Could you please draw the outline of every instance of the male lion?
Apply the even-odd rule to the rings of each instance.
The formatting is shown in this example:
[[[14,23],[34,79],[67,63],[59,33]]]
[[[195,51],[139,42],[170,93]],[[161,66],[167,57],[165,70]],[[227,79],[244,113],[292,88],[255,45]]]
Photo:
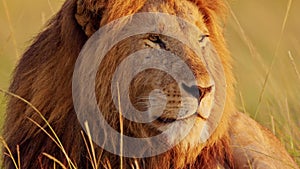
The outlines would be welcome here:
[[[52,168],[56,162],[48,157],[45,153],[54,157],[66,167],[71,167],[70,162],[66,157],[68,155],[77,168],[91,168],[98,164],[99,169],[109,166],[113,168],[132,168],[133,164],[142,168],[157,168],[161,169],[178,168],[298,168],[279,141],[267,130],[248,117],[241,113],[237,113],[234,103],[234,79],[231,67],[231,58],[226,48],[221,22],[225,18],[226,4],[221,0],[122,0],[118,1],[108,0],[67,0],[62,8],[49,23],[44,31],[38,35],[33,43],[24,54],[15,70],[14,76],[9,91],[27,100],[39,110],[55,131],[62,144],[66,154],[61,149],[45,132],[52,134],[49,127],[32,107],[20,100],[13,97],[9,99],[4,130],[4,137],[8,145],[12,150],[13,157],[17,160],[19,152],[21,168]],[[164,35],[147,33],[130,37],[121,41],[110,50],[101,64],[97,74],[95,90],[99,106],[106,120],[110,126],[128,136],[142,138],[158,135],[166,128],[175,130],[183,128],[193,119],[194,123],[188,135],[171,149],[156,156],[141,158],[134,158],[124,157],[122,164],[119,156],[107,151],[96,144],[91,147],[87,146],[83,138],[87,136],[80,133],[83,129],[78,121],[72,98],[72,78],[76,60],[86,41],[100,28],[116,19],[140,12],[159,12],[177,16],[195,25],[204,34],[200,35],[191,35],[183,29],[178,29],[187,36],[199,36],[199,46],[204,43],[212,43],[214,47],[205,47],[201,50],[218,54],[223,67],[214,67],[216,73],[224,70],[226,82],[226,99],[219,100],[211,98],[215,90],[212,77],[202,60],[189,47],[175,39]],[[149,124],[133,122],[124,118],[121,122],[119,112],[112,101],[111,86],[114,71],[128,55],[142,49],[151,49],[166,50],[179,56],[189,67],[196,79],[198,85],[176,84],[176,80],[166,73],[155,69],[148,69],[141,72],[130,82],[130,100],[137,109],[143,111],[157,111],[148,104],[161,105],[162,99],[167,101],[162,115]],[[203,125],[204,121],[208,126],[215,124],[214,111],[211,107],[213,102],[225,101],[225,108],[217,127],[208,139],[208,129]],[[186,112],[191,114],[181,119],[175,119],[184,99],[188,99],[190,104]],[[14,168],[14,164],[9,157],[4,156],[4,168]],[[153,91],[163,92],[165,98],[145,99],[153,95]],[[92,164],[89,153],[91,148],[95,150],[95,155],[100,161]],[[181,89],[190,94],[189,98],[180,98]],[[167,144],[176,139],[169,135],[163,140]],[[114,139],[103,135],[107,143]],[[211,113],[210,117],[204,116],[205,111]],[[37,123],[46,130],[43,132]],[[195,96],[194,91],[200,94]],[[15,149],[19,145],[20,150]],[[140,22],[149,22],[145,20]]]

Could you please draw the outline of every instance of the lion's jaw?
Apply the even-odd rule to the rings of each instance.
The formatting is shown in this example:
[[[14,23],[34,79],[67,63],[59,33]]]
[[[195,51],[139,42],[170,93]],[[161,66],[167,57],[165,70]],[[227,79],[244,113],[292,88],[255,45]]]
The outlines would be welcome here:
[[[171,130],[167,133],[165,133],[166,144],[171,144],[178,143],[182,140],[181,144],[183,149],[192,148],[198,146],[206,141],[208,137],[208,127],[205,123],[211,112],[211,108],[214,101],[214,86],[203,79],[208,79],[209,75],[207,73],[201,77],[202,84],[206,82],[205,87],[190,87],[185,84],[176,83],[174,79],[171,76],[157,70],[148,70],[141,73],[131,82],[131,99],[134,106],[138,109],[147,111],[151,119],[158,119],[149,124],[151,127],[156,128],[158,131],[163,133],[169,129]],[[194,134],[189,134],[191,132]]]

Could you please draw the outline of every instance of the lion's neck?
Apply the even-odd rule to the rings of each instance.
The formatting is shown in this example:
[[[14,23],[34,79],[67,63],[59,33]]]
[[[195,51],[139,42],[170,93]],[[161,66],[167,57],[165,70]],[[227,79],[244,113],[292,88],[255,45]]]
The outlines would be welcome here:
[[[144,169],[148,168],[155,169],[186,169],[190,168],[205,169],[210,168],[208,169],[223,168],[233,168],[232,155],[229,145],[229,138],[227,133],[223,138],[209,145],[204,147],[201,151],[201,153],[196,156],[192,157],[188,157],[184,155],[180,154],[174,150],[155,157],[139,159],[124,158],[123,164],[124,168],[132,168],[133,165],[135,168],[139,168]],[[119,157],[114,156],[113,159],[109,159],[111,168],[120,168]]]

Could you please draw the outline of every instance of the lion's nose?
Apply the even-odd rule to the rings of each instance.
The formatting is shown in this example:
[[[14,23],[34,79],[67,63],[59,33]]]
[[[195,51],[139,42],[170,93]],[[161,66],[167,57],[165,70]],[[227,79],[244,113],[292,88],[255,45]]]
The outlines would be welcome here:
[[[210,93],[213,87],[213,85],[208,87],[202,87],[195,85],[188,86],[187,84],[183,83],[181,85],[182,89],[190,95],[196,98],[196,100],[197,98],[199,105],[201,100],[204,96],[205,97],[206,94]]]
[[[190,95],[198,99],[200,99],[201,93],[201,89],[200,91],[196,85],[193,85],[189,86],[184,83],[181,84],[182,89]]]

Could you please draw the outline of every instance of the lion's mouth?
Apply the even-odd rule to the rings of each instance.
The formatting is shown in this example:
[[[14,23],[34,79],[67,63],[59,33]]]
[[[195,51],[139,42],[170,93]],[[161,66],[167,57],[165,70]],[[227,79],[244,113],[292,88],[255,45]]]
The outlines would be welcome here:
[[[158,122],[167,124],[168,123],[172,123],[176,121],[181,121],[191,118],[199,118],[203,120],[204,121],[205,121],[209,118],[207,118],[202,115],[201,114],[201,113],[196,112],[192,114],[187,114],[186,116],[175,118],[164,117],[160,116],[161,117],[156,118]]]
[[[181,93],[186,97],[181,97],[178,102],[178,97],[177,100],[178,104],[171,104],[175,102],[169,101],[176,98],[170,98],[164,97],[162,92],[158,91],[154,91],[150,93],[150,107],[149,111],[152,112],[157,122],[165,124],[174,122],[179,121],[184,121],[188,119],[195,119],[199,118],[203,121],[207,121],[208,118],[211,112],[211,104],[213,101],[210,95],[214,89],[213,85],[206,87],[192,86],[190,87],[186,85],[180,85],[184,89],[183,91],[187,93]],[[157,114],[158,110],[165,112],[161,114]]]

